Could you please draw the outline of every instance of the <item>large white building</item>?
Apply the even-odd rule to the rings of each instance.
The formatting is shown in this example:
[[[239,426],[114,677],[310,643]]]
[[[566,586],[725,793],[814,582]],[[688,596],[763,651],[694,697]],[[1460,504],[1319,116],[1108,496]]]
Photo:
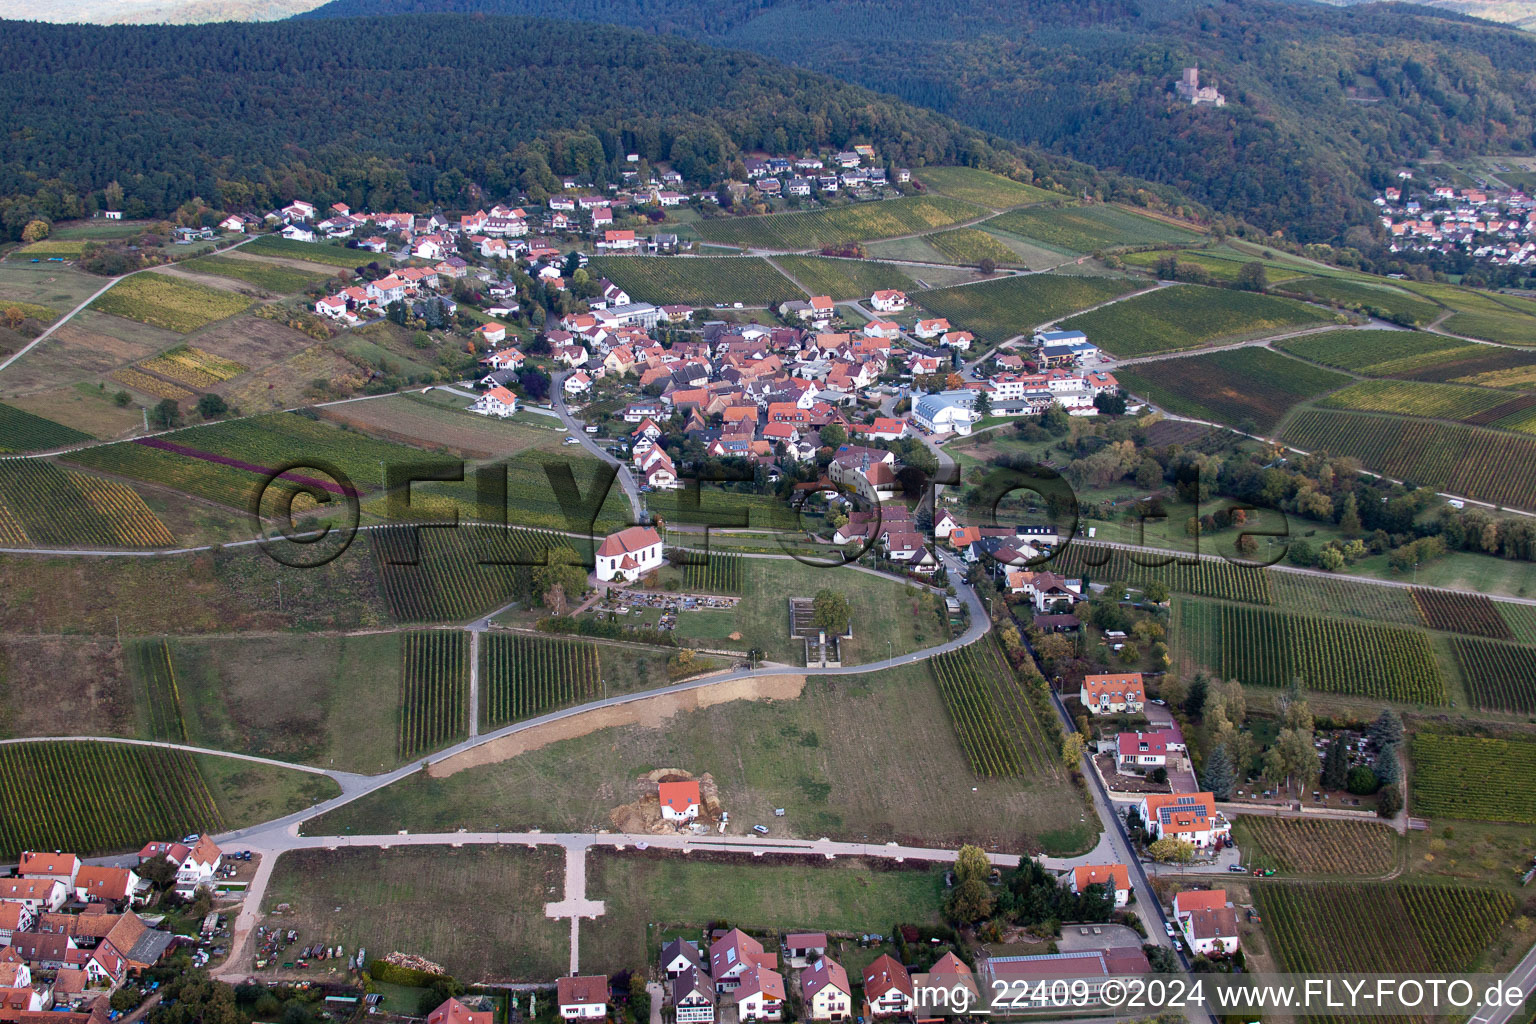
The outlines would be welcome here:
[[[914,403],[912,410],[912,419],[920,426],[934,434],[946,434],[969,435],[972,426],[981,416],[974,411],[975,392],[967,390],[941,392],[923,396]]]
[[[653,527],[634,526],[607,536],[596,552],[596,573],[599,580],[606,581],[615,580],[632,581],[661,566],[664,562],[662,541]]]

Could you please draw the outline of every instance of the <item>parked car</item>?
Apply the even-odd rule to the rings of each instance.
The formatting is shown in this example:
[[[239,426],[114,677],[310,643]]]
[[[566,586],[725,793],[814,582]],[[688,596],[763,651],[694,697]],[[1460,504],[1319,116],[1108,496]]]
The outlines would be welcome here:
[[[769,830],[766,826],[760,825],[753,825],[753,831],[763,835],[768,835]]]
[[[1247,870],[1240,864],[1233,864],[1228,866],[1227,871],[1234,873],[1243,873]]]

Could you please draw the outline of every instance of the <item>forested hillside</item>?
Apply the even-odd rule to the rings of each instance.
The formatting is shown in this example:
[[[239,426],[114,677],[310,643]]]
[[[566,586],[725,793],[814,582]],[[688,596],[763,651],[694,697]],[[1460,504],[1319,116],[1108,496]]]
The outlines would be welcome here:
[[[321,20],[194,26],[76,26],[0,21],[0,138],[0,223],[13,238],[31,217],[77,217],[110,202],[132,217],[166,214],[194,195],[226,209],[264,209],[298,195],[378,210],[434,203],[467,207],[522,191],[559,189],[558,174],[602,184],[616,178],[628,152],[667,162],[696,182],[722,177],[744,148],[784,152],[869,142],[892,164],[968,163],[1033,175],[1038,182],[1126,197],[1141,188],[1058,158],[1037,158],[942,116],[812,72],[789,68],[760,57],[604,26],[513,17],[427,15],[342,23]]]
[[[1313,240],[1335,237],[1344,223],[1368,223],[1370,188],[1400,161],[1439,149],[1451,155],[1485,150],[1527,152],[1534,146],[1536,37],[1425,6],[1378,4],[1341,8],[1279,0],[997,0],[983,5],[957,0],[553,0],[337,0],[303,17],[441,9],[522,12],[622,23],[742,47],[894,94],[1003,136],[1040,145],[1095,165],[1174,185],[1196,199],[1251,222]],[[1226,94],[1226,108],[1192,108],[1173,97],[1172,84],[1190,63]]]

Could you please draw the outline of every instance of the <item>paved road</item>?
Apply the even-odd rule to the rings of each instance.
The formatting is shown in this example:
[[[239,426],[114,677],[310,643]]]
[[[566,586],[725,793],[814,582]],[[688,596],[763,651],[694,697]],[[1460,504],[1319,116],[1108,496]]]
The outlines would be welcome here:
[[[1533,946],[1519,964],[1511,971],[1506,980],[1506,985],[1519,987],[1529,998],[1536,989],[1536,946]],[[1516,1014],[1520,1007],[1494,1006],[1484,1004],[1469,1020],[1469,1024],[1507,1024]]]
[[[584,425],[572,415],[564,400],[563,381],[573,371],[564,371],[554,375],[551,382],[551,397],[556,412],[572,436],[578,439],[585,450],[605,463],[616,468],[618,481],[631,507],[631,515],[636,523],[644,519],[643,500],[634,476],[628,464],[616,457],[585,432]]]

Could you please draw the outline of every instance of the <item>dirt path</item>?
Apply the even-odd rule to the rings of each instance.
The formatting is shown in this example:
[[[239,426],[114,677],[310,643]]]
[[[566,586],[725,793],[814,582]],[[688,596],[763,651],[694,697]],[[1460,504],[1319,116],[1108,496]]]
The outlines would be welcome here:
[[[783,674],[741,678],[716,686],[663,694],[615,706],[603,707],[551,723],[539,729],[500,737],[431,764],[426,771],[430,777],[447,777],[469,768],[500,762],[563,740],[578,738],[599,730],[617,726],[638,725],[645,728],[657,728],[679,712],[697,710],[736,700],[761,700],[794,699],[800,695],[806,680],[805,675]]]

